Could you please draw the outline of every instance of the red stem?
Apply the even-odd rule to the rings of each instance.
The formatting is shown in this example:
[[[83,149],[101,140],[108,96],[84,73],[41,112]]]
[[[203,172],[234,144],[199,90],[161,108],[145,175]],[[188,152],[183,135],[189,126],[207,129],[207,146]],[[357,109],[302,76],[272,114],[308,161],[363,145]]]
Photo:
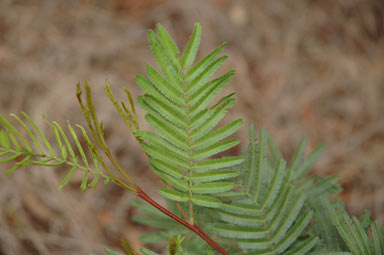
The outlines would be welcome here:
[[[147,195],[143,190],[139,189],[138,188],[136,195],[157,209],[176,221],[188,228],[197,234],[211,246],[222,254],[225,255],[229,255],[229,253],[225,251],[222,247],[213,240],[201,229],[194,223],[192,224],[180,218],[176,215],[171,212],[164,207],[159,204]]]

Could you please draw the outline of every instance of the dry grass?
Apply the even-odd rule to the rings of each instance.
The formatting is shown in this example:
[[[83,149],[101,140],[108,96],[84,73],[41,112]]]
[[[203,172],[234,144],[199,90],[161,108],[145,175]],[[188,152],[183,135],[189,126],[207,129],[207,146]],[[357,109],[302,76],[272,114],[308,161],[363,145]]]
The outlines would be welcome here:
[[[160,22],[167,27],[180,44],[184,45],[195,21],[201,21],[203,28],[203,43],[199,54],[204,55],[223,41],[230,43],[225,53],[231,57],[223,69],[236,68],[237,74],[229,89],[237,91],[238,102],[232,113],[232,117],[241,116],[258,126],[266,127],[288,157],[301,136],[308,136],[310,149],[320,143],[326,144],[328,150],[314,170],[320,174],[338,173],[345,188],[342,195],[351,213],[358,214],[368,207],[379,221],[384,222],[384,190],[382,185],[384,152],[384,4],[381,0],[285,1],[256,1],[202,0],[188,1],[154,0],[137,1],[131,0],[98,1],[20,0],[2,0],[0,4],[0,113],[27,111],[42,127],[41,114],[45,112],[49,120],[57,120],[63,124],[69,119],[74,123],[84,123],[76,103],[74,94],[76,81],[89,79],[93,86],[100,116],[107,124],[108,142],[125,167],[156,197],[155,188],[160,183],[148,169],[144,156],[140,154],[137,146],[115,114],[103,91],[103,83],[107,78],[117,94],[125,85],[136,95],[140,94],[134,81],[135,73],[143,73],[146,63],[154,61],[147,46],[145,31]],[[128,220],[134,212],[129,203],[130,196],[112,185],[100,185],[84,193],[79,190],[80,178],[62,191],[56,191],[66,169],[57,170],[29,168],[20,170],[11,176],[0,175],[0,254],[86,254],[91,251],[102,255],[102,247],[117,247],[121,235],[140,247],[138,236],[144,229]],[[238,136],[246,140],[246,128]]]

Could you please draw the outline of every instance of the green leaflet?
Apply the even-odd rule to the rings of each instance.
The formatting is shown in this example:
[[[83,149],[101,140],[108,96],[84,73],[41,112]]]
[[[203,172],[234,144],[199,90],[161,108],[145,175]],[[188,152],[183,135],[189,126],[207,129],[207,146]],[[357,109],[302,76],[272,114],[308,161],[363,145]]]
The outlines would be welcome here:
[[[16,153],[12,155],[7,158],[5,158],[1,160],[0,159],[0,164],[6,163],[16,159],[18,157],[22,155],[21,151],[20,153]]]
[[[157,175],[163,179],[163,181],[173,186],[174,189],[180,191],[184,193],[188,191],[189,189],[188,183],[183,179],[174,178],[172,175],[168,175],[167,173],[160,172],[156,170],[158,169],[153,169],[153,170]]]
[[[31,139],[36,147],[39,151],[40,153],[44,153],[43,152],[42,148],[38,142],[36,137],[32,132],[28,126],[16,115],[15,114],[11,114],[12,117],[14,117],[27,133],[28,135]]]
[[[165,122],[161,119],[156,117],[156,116],[150,114],[146,114],[145,118],[152,127],[157,131],[162,134],[163,137],[168,141],[183,150],[188,151],[189,146],[188,145],[188,140],[186,135],[179,130],[175,128],[172,129],[172,124],[170,123]]]
[[[121,254],[120,253],[115,251],[108,248],[106,248],[103,250],[107,253],[105,254],[112,255],[123,255]]]
[[[167,52],[163,47],[160,41],[152,30],[148,30],[148,38],[151,43],[151,47],[152,52],[156,59],[161,70],[165,76],[167,80],[179,89],[184,90],[183,85],[182,78],[178,75],[178,71],[177,66],[167,54]]]
[[[145,255],[160,255],[157,253],[152,251],[145,248],[140,248],[140,251]]]
[[[181,56],[177,46],[163,26],[157,25],[157,34],[153,31],[148,31],[148,38],[151,44],[151,48],[161,72],[148,65],[146,71],[148,79],[139,75],[135,78],[139,86],[144,90],[145,94],[139,97],[139,103],[147,113],[145,118],[156,132],[137,130],[134,135],[143,141],[141,146],[149,157],[151,168],[170,186],[159,191],[161,195],[173,201],[183,202],[190,201],[189,205],[196,205],[213,208],[219,206],[220,201],[218,197],[223,193],[231,191],[235,186],[230,182],[224,181],[237,176],[238,172],[227,169],[243,163],[243,157],[218,157],[218,154],[239,144],[239,140],[235,139],[224,140],[238,130],[243,123],[241,119],[235,120],[219,128],[216,127],[234,103],[233,93],[213,101],[222,88],[229,82],[234,74],[233,70],[217,78],[210,79],[228,57],[218,55],[224,48],[225,44],[220,46],[196,64],[192,65],[196,55],[200,41],[201,33],[201,25],[197,23],[186,47]]]
[[[150,166],[151,164],[152,168],[155,168],[167,174],[180,179],[184,176],[184,172],[177,167],[166,162],[162,161],[158,159],[151,158],[150,161]]]
[[[152,132],[148,131],[139,130],[134,132],[134,135],[147,141],[157,146],[161,146],[162,145],[166,150],[171,151],[175,154],[176,154],[181,158],[188,158],[188,154],[187,151],[185,151],[170,143],[165,139],[162,137]]]
[[[302,255],[307,254],[307,252],[311,250],[317,243],[318,242],[318,238],[314,237],[311,237],[306,240],[302,242],[297,242],[297,244],[286,252],[286,255]],[[346,254],[341,254],[335,253],[332,255],[348,255]],[[330,253],[329,255],[331,255]]]
[[[198,23],[196,23],[192,34],[186,47],[180,60],[182,67],[184,70],[190,67],[194,60],[200,43],[201,35],[201,25]]]
[[[207,105],[217,94],[221,89],[227,85],[229,81],[233,78],[235,72],[236,71],[232,70],[223,75],[210,81],[206,83],[199,89],[196,92],[189,96],[187,100],[188,105],[191,107],[195,107],[192,111],[196,111],[207,106]],[[199,107],[201,108],[196,108]]]
[[[166,101],[162,101],[157,99],[157,98],[150,95],[146,95],[139,97],[138,101],[139,103],[147,112],[157,116],[159,118],[163,118],[174,124],[176,126],[184,130],[187,126],[185,122],[185,118],[186,118],[185,114],[180,113],[180,112],[174,105],[170,104]]]
[[[188,161],[177,154],[172,152],[173,151],[165,150],[159,146],[155,146],[155,145],[150,146],[146,144],[142,144],[142,147],[145,152],[155,158],[163,161],[182,169],[184,169],[189,167]]]
[[[207,183],[199,184],[195,184],[192,188],[193,193],[200,194],[209,194],[223,192],[230,190],[235,186],[230,182],[214,182],[212,183]]]
[[[210,196],[198,195],[193,195],[192,198],[192,202],[197,205],[210,208],[219,208],[221,205],[221,201],[218,199],[214,198]]]
[[[160,188],[159,191],[160,194],[166,198],[171,200],[174,201],[183,202],[187,202],[189,199],[187,195],[177,191],[171,189],[165,188]]]
[[[11,144],[11,143],[7,134],[5,131],[6,130],[1,129],[3,130],[0,130],[0,144],[3,148],[8,149],[10,148]]]
[[[146,72],[149,78],[153,83],[159,91],[160,91],[165,95],[170,98],[170,100],[182,103],[184,95],[183,94],[183,89],[173,83],[162,76],[156,69],[149,65],[147,65],[146,70]]]
[[[166,30],[162,25],[158,24],[157,26],[157,30],[159,34],[159,39],[166,53],[169,58],[171,63],[175,66],[176,70],[180,70],[180,65],[179,61],[177,57],[180,53],[180,52],[175,43]]]
[[[201,121],[201,125],[198,125],[194,126],[195,130],[191,133],[191,137],[194,139],[198,139],[202,137],[211,131],[220,121],[225,115],[227,112],[226,110],[234,105],[235,101],[235,99],[229,98],[228,99],[224,101],[214,109],[209,109],[208,116],[202,120]]]
[[[142,90],[148,94],[148,95],[152,95],[156,97],[157,98],[162,98],[162,100],[167,100],[173,103],[177,106],[179,107],[183,107],[183,101],[177,97],[173,97],[168,94],[163,94],[166,92],[159,90],[163,88],[157,88],[157,86],[153,83],[147,80],[144,76],[140,75],[136,75],[136,82]]]
[[[75,172],[76,171],[76,167],[72,167],[68,174],[67,175],[61,183],[58,189],[61,190],[69,181]]]
[[[239,174],[239,172],[230,170],[220,170],[218,171],[212,171],[208,172],[196,173],[192,174],[192,178],[194,181],[201,182],[206,182],[219,180],[226,179],[238,176]]]
[[[191,94],[192,94],[196,91],[202,86],[203,86],[207,79],[209,78],[217,71],[227,58],[227,56],[223,56],[208,66],[194,79],[190,82],[187,88],[187,92]]]
[[[232,139],[228,140],[224,140],[207,147],[206,147],[203,149],[193,151],[192,158],[194,160],[200,160],[216,154],[231,148],[239,144],[240,143],[239,139]]]
[[[33,129],[38,135],[40,139],[43,143],[45,146],[45,148],[49,151],[50,155],[54,155],[54,153],[52,147],[45,136],[42,133],[33,120],[24,112],[22,112],[22,114],[25,118],[30,124],[33,128]]]
[[[299,143],[295,151],[288,167],[289,171],[290,170],[296,169],[299,164],[300,164],[304,154],[305,150],[305,149],[307,142],[305,138],[302,138]]]
[[[205,70],[207,66],[211,65],[211,64],[216,58],[218,54],[222,52],[222,51],[226,45],[226,43],[223,43],[223,44],[209,54],[191,68],[190,69],[185,76],[185,80],[189,83],[204,70]]]
[[[318,160],[325,149],[325,146],[321,145],[320,145],[313,151],[307,157],[295,171],[296,171],[295,176],[297,179],[302,177],[306,174],[308,173],[308,172],[314,165]]]
[[[243,158],[241,157],[224,157],[222,158],[210,159],[208,160],[196,162],[195,167],[194,165],[193,170],[198,171],[205,171],[217,169],[234,166],[239,164],[243,162]]]
[[[233,121],[226,125],[213,131],[212,131],[205,136],[201,138],[198,139],[192,143],[191,148],[196,150],[197,149],[203,149],[218,142],[223,139],[229,136],[235,132],[241,127],[243,123],[243,119],[240,119]]]

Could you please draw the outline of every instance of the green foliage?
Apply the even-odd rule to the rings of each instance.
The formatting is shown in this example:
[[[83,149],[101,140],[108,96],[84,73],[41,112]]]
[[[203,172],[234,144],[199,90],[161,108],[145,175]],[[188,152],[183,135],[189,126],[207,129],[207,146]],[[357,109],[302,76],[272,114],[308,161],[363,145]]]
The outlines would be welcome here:
[[[234,92],[214,100],[235,74],[233,70],[215,78],[211,78],[228,57],[219,55],[224,49],[225,43],[194,64],[201,37],[201,26],[197,23],[182,54],[165,28],[157,25],[157,34],[151,30],[147,34],[160,71],[150,65],[146,66],[146,77],[137,74],[136,81],[145,94],[138,98],[138,103],[146,112],[145,118],[154,131],[140,129],[133,100],[129,91],[125,90],[128,102],[118,101],[106,83],[105,90],[113,105],[148,157],[150,166],[165,184],[158,192],[166,199],[167,206],[163,207],[151,199],[132,179],[112,155],[104,138],[104,124],[98,120],[90,86],[85,82],[85,100],[83,104],[82,87],[78,84],[77,97],[90,131],[79,125],[75,128],[68,123],[66,130],[56,122],[47,122],[52,131],[53,143],[48,139],[27,114],[22,113],[23,118],[13,115],[11,121],[0,115],[0,163],[10,167],[4,173],[10,174],[23,166],[35,165],[52,167],[60,165],[68,165],[68,173],[58,188],[63,188],[78,169],[83,171],[82,191],[92,187],[102,178],[105,183],[112,182],[135,194],[144,201],[134,199],[133,203],[143,214],[132,219],[137,222],[160,230],[143,236],[140,241],[147,244],[163,242],[169,255],[219,254],[298,255],[384,255],[383,228],[371,220],[368,212],[359,219],[348,215],[341,202],[332,198],[342,190],[336,176],[322,177],[308,174],[324,150],[324,146],[319,146],[305,158],[306,140],[302,139],[288,164],[268,133],[261,127],[257,140],[255,128],[249,124],[249,144],[240,156],[218,156],[239,144],[239,139],[228,138],[243,125],[243,120],[238,119],[220,126],[220,122],[235,102]],[[124,239],[121,244],[125,255],[153,255],[157,253],[146,248],[135,251]],[[109,255],[122,254],[107,248],[104,252]],[[113,168],[108,165],[106,160],[110,161]]]
[[[383,233],[382,229],[377,222],[373,222],[369,220],[369,216],[367,217],[362,217],[360,220],[355,217],[351,218],[340,204],[334,208],[332,208],[334,224],[335,224],[339,234],[345,242],[352,254],[370,255],[383,254],[384,252],[384,240]]]
[[[268,163],[267,150],[267,135],[264,129],[260,129],[259,144],[254,144],[255,134],[254,128],[250,125],[250,143],[246,152],[246,160],[242,167],[242,176],[237,183],[237,192],[233,192],[225,197],[230,197],[232,203],[224,204],[218,211],[219,218],[225,223],[217,223],[212,225],[213,229],[221,236],[229,238],[235,238],[240,248],[248,250],[242,254],[304,254],[308,251],[315,245],[317,241],[315,237],[310,237],[297,241],[300,235],[306,227],[311,219],[313,212],[310,210],[302,210],[306,198],[305,194],[295,190],[295,183],[292,181],[295,171],[294,167],[287,171],[285,162],[282,158],[277,162],[272,162]]]
[[[144,244],[150,244],[167,241],[179,235],[183,236],[183,254],[188,255],[198,254],[202,250],[208,249],[209,246],[200,238],[191,231],[178,224],[167,217],[147,204],[141,201],[137,200],[133,200],[132,205],[138,208],[144,215],[133,217],[133,220],[138,223],[151,227],[158,228],[162,230],[142,235],[140,239]],[[168,201],[168,208],[172,210],[177,210],[176,205],[173,201]],[[203,214],[198,214],[197,222],[202,218]]]
[[[36,165],[52,167],[62,165],[67,165],[70,169],[67,175],[61,183],[59,189],[63,188],[70,180],[76,170],[83,170],[84,176],[80,188],[84,191],[88,188],[95,186],[101,177],[106,182],[113,180],[107,175],[103,174],[99,167],[101,158],[99,153],[95,148],[95,144],[90,140],[84,128],[80,125],[76,125],[80,133],[81,138],[85,141],[86,147],[82,146],[78,136],[71,124],[67,125],[70,136],[66,134],[61,126],[56,122],[48,122],[52,130],[52,133],[55,139],[55,143],[50,143],[47,138],[27,114],[23,112],[24,120],[13,114],[11,115],[18,123],[21,128],[25,133],[24,137],[18,130],[17,127],[0,114],[0,121],[2,128],[0,131],[0,163],[14,162],[14,165],[4,173],[9,175],[22,166]],[[91,168],[86,152],[90,155],[93,165]],[[93,175],[93,180],[89,182],[89,174]],[[73,142],[76,146],[72,146]]]
[[[218,198],[218,194],[233,189],[233,184],[229,179],[238,175],[238,172],[228,169],[244,161],[241,157],[212,157],[239,144],[239,139],[224,139],[235,132],[242,124],[242,119],[235,120],[219,128],[214,128],[225,115],[228,109],[232,107],[235,101],[233,93],[221,98],[213,105],[209,107],[216,95],[232,78],[234,71],[229,72],[213,80],[207,81],[222,64],[227,57],[216,57],[225,48],[221,46],[195,65],[190,67],[195,57],[200,42],[201,26],[197,24],[182,56],[178,56],[180,52],[173,40],[162,26],[158,25],[158,37],[151,29],[148,33],[148,37],[151,44],[151,48],[162,73],[158,72],[154,67],[148,65],[146,71],[148,78],[138,75],[137,80],[138,85],[145,91],[144,95],[139,97],[138,102],[147,112],[145,118],[157,133],[141,130],[134,132],[135,136],[143,140],[142,147],[149,157],[151,167],[169,186],[160,189],[159,193],[169,200],[181,202],[188,202],[190,206],[195,205],[213,208],[220,207],[221,202]]]

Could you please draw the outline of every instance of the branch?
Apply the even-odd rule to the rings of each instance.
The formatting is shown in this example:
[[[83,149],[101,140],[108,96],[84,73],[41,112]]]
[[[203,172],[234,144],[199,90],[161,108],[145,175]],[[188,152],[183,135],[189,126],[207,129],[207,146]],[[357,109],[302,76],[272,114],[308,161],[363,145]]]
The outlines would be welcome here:
[[[179,223],[183,225],[198,235],[212,247],[222,254],[224,255],[228,255],[230,254],[226,251],[217,243],[212,239],[200,228],[194,223],[191,223],[187,222],[171,212],[167,209],[159,204],[150,197],[142,190],[138,188],[136,195],[140,198],[147,202],[149,204],[157,209],[169,217],[173,219]]]

